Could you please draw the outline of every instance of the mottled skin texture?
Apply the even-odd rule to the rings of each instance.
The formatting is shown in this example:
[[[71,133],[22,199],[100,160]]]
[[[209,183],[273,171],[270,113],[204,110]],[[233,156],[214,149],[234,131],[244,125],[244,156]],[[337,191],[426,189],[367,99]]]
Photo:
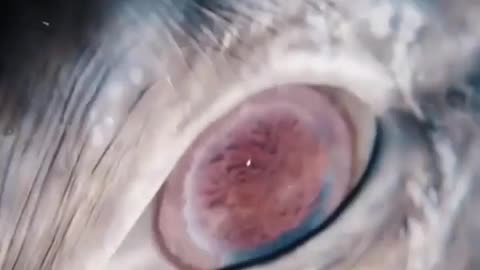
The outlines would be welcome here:
[[[196,1],[190,0],[140,1],[40,1],[36,2],[16,1],[0,8],[0,239],[0,270],[91,270],[174,269],[157,253],[151,230],[151,201],[181,154],[203,128],[248,95],[273,84],[303,81],[343,85],[370,105],[385,127],[381,148],[366,185],[356,201],[326,230],[291,253],[248,269],[418,270],[477,269],[479,225],[477,218],[479,160],[478,83],[474,76],[477,46],[480,42],[478,23],[479,5],[478,0],[437,1],[434,6],[428,6],[431,1],[421,1],[422,6],[413,8],[414,1],[339,1],[293,0]],[[385,20],[393,22],[394,30],[390,32],[379,27]],[[393,5],[394,17],[385,17],[386,11],[377,8]],[[420,20],[414,10],[428,10]]]

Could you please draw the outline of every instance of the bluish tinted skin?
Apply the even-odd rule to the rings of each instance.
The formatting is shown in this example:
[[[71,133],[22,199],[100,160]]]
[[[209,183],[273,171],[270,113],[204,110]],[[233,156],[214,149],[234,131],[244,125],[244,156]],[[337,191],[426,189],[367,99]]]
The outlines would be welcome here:
[[[220,113],[208,113],[214,104],[233,107],[226,96],[241,100],[244,89],[260,89],[261,83],[272,78],[283,79],[322,78],[318,71],[300,70],[318,66],[318,57],[325,48],[310,39],[325,34],[318,17],[339,13],[346,21],[371,10],[370,1],[333,1],[327,14],[317,1],[229,0],[150,0],[44,1],[22,0],[0,5],[0,270],[157,270],[184,269],[170,263],[156,247],[152,230],[152,200],[182,152],[200,131],[201,126],[220,117]],[[365,101],[385,128],[385,141],[364,187],[337,220],[293,251],[255,264],[245,264],[245,269],[269,269],[472,270],[478,269],[480,224],[476,214],[479,197],[477,148],[480,141],[478,76],[474,54],[454,42],[468,36],[472,45],[479,45],[478,20],[466,15],[480,10],[476,0],[455,1],[417,2],[414,6],[424,14],[431,14],[431,24],[416,35],[410,46],[419,45],[418,53],[405,56],[414,69],[433,71],[407,89],[400,83],[391,88],[362,91],[360,82],[349,90]],[[251,253],[238,254],[231,260],[243,262],[289,245],[325,219],[320,208],[306,225],[279,242]],[[365,55],[388,62],[399,40],[392,37],[376,38],[368,32],[361,38],[372,50]],[[270,52],[277,52],[292,68],[287,72],[267,59]],[[398,14],[390,18],[397,33],[408,20]],[[293,45],[282,48],[277,40],[291,40]],[[345,37],[332,35],[332,45]],[[294,48],[305,54],[292,56]],[[307,63],[298,66],[295,56]],[[337,74],[348,73],[346,69],[338,68]],[[458,57],[449,57],[458,47]],[[398,10],[408,4],[397,2]],[[357,32],[364,34],[361,22]]]

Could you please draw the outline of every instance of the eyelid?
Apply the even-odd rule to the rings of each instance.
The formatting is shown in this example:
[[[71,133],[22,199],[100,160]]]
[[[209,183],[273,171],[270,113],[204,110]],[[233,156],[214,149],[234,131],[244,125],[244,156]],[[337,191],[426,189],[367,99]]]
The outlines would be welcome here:
[[[207,124],[227,111],[247,97],[265,86],[285,82],[290,82],[304,79],[311,83],[332,82],[333,86],[352,85],[357,84],[359,93],[346,87],[345,90],[355,95],[362,96],[366,104],[374,103],[387,97],[391,92],[387,90],[391,83],[378,73],[378,69],[361,74],[347,74],[340,72],[341,68],[353,64],[361,68],[363,63],[371,61],[357,58],[352,59],[342,58],[337,65],[331,66],[327,65],[329,59],[325,59],[320,55],[305,54],[298,52],[288,52],[280,59],[275,60],[276,64],[271,62],[263,66],[257,74],[253,74],[248,80],[241,80],[244,75],[227,79],[224,73],[215,73],[211,70],[200,71],[195,68],[203,67],[202,62],[198,62],[193,70],[178,84],[171,90],[187,97],[175,106],[176,110],[169,113],[177,119],[171,119],[163,125],[152,129],[145,140],[151,141],[147,154],[144,158],[148,163],[142,165],[142,170],[148,169],[142,177],[154,177],[158,182],[162,175],[159,171],[166,172],[177,159],[190,142]],[[207,82],[199,87],[190,86],[198,81],[188,77],[201,76]],[[165,115],[165,108],[159,108],[149,104],[152,108],[151,114]],[[170,157],[168,161],[163,159],[159,165],[158,153],[167,153]],[[199,91],[206,95],[198,95],[190,99],[190,91]],[[148,97],[152,102],[161,99],[161,95]],[[372,95],[368,94],[368,90],[377,89],[376,93],[382,93]],[[388,102],[379,101],[379,104],[388,104]],[[183,121],[183,126],[178,129],[178,125]],[[293,67],[287,67],[289,63],[294,63]],[[149,125],[155,126],[154,122],[148,122]],[[244,67],[248,66],[252,63],[245,63]],[[279,65],[271,70],[272,65]],[[191,106],[196,109],[188,110]],[[195,112],[202,111],[194,116]],[[317,67],[317,63],[323,63]],[[156,94],[162,94],[159,90]],[[299,63],[308,64],[303,66]]]
[[[198,122],[198,126],[195,128],[189,127],[188,132],[191,132],[190,133],[192,137],[197,133],[195,130],[200,130],[200,127],[204,125],[205,124],[199,123]],[[290,255],[286,255],[286,257],[284,258],[280,258],[278,261],[279,262],[281,263],[279,267],[281,267],[283,263],[285,263],[285,259],[289,259],[287,257],[291,256]],[[230,109],[232,105],[227,102],[226,104],[223,104],[225,110],[227,110],[230,106]],[[209,116],[213,117],[213,115],[221,115],[221,110]],[[234,96],[229,97],[235,99],[242,99],[238,96],[234,97]],[[302,254],[304,253],[303,251],[306,248],[302,246],[301,250],[302,250]],[[281,268],[277,268],[271,267],[273,268],[265,268],[268,269],[283,269]],[[346,110],[348,111],[349,108],[353,109],[350,107],[352,106],[347,106]],[[186,137],[183,138],[185,143],[187,142]],[[320,265],[326,262],[321,262],[317,265]],[[348,227],[347,227],[343,229],[348,231]],[[330,239],[332,237],[326,237],[326,239]],[[276,263],[277,261],[271,265],[277,265]],[[337,245],[340,247],[343,245],[339,244]],[[220,99],[216,101],[220,103],[222,103],[218,101],[222,99]],[[209,118],[207,116],[204,120]],[[236,90],[240,92],[240,89]],[[342,104],[345,106],[348,104]],[[174,139],[178,141],[178,138]],[[310,243],[306,243],[307,246]],[[329,242],[328,240],[324,242]],[[288,265],[288,263],[287,263],[284,265]],[[355,117],[355,114],[352,115]],[[155,164],[151,164],[152,166]]]
[[[328,110],[323,111],[319,108],[315,106],[316,102],[311,101],[317,98],[324,98],[325,105],[330,104],[327,108],[336,108],[343,117],[345,122],[348,122],[350,136],[348,140],[353,139],[353,152],[348,152],[348,156],[353,153],[356,167],[352,173],[347,172],[346,179],[338,182],[339,188],[335,192],[335,198],[341,202],[344,198],[344,192],[349,193],[356,185],[366,167],[373,148],[373,143],[376,131],[374,114],[370,111],[366,105],[342,89],[325,86],[320,86],[310,85],[303,90],[302,86],[288,85],[282,88],[276,92],[272,90],[275,94],[265,91],[259,96],[252,97],[252,99],[259,98],[264,101],[274,99],[286,106],[288,98],[288,93],[292,104],[298,102],[304,106],[311,106],[313,111],[317,112],[318,121],[322,122],[322,112],[326,113]],[[166,181],[166,186],[162,187],[158,197],[159,209],[164,209],[159,213],[163,212],[161,217],[157,218],[165,221],[158,224],[157,234],[170,235],[174,234],[170,230],[172,224],[168,223],[166,215],[169,213],[175,215],[172,211],[178,211],[170,208],[182,207],[183,203],[176,197],[182,197],[183,183],[185,176],[185,168],[191,168],[191,165],[193,145],[184,155],[177,165],[175,169]],[[180,264],[182,256],[187,256],[184,254],[171,254],[170,248],[172,239],[169,237],[161,237],[161,244],[164,255],[171,258],[174,262]],[[200,134],[200,138],[192,144],[196,146],[195,150],[206,142],[201,141],[212,137],[212,133]],[[246,103],[250,105],[243,105],[236,109],[242,112],[242,109],[253,107],[252,103]],[[262,106],[256,108],[264,107],[269,104],[257,100]],[[196,254],[193,248],[189,256],[194,256],[192,254]],[[187,225],[179,225],[174,228],[182,228]],[[331,151],[338,151],[337,147],[333,147]],[[190,238],[186,237],[186,243],[190,243]],[[169,191],[174,191],[176,195],[172,194],[168,194]],[[293,89],[299,89],[297,95]],[[269,93],[272,95],[270,99],[267,99]],[[233,119],[226,121],[232,124]],[[218,132],[220,127],[215,123]],[[333,210],[338,207],[336,202]],[[335,152],[335,157],[341,152]],[[176,219],[182,219],[180,214]],[[311,120],[315,123],[315,117]],[[339,178],[343,178],[339,172]],[[163,242],[168,243],[168,247]],[[189,246],[194,244],[184,244]],[[297,97],[300,95],[305,98]],[[179,249],[176,246],[174,250]],[[182,221],[176,220],[177,223]],[[287,89],[291,89],[290,93]],[[214,128],[209,126],[209,129]],[[360,156],[365,154],[365,157]],[[345,189],[346,187],[346,191],[341,191]],[[221,140],[219,138],[215,140]],[[337,140],[333,140],[332,143]],[[346,181],[348,183],[342,183]],[[161,205],[167,205],[161,207]],[[203,262],[203,259],[199,259]],[[164,229],[159,230],[163,227]]]

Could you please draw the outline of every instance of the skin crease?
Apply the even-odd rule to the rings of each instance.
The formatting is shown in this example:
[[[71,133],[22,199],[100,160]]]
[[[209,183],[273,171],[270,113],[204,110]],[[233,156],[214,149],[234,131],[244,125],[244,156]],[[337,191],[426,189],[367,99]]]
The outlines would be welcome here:
[[[359,98],[371,109],[383,127],[381,146],[365,185],[356,199],[328,228],[289,254],[245,269],[421,270],[478,269],[477,258],[480,221],[476,220],[475,207],[479,200],[477,147],[479,143],[478,94],[474,81],[466,78],[475,72],[475,58],[480,35],[475,25],[480,8],[476,0],[440,1],[433,3],[406,1],[333,1],[281,0],[249,1],[74,1],[18,2],[2,7],[0,74],[0,265],[1,270],[37,270],[50,269],[93,270],[174,269],[156,250],[152,229],[152,200],[180,156],[201,130],[249,95],[273,85],[291,82],[327,83],[343,88]],[[379,27],[391,21],[390,27]]]

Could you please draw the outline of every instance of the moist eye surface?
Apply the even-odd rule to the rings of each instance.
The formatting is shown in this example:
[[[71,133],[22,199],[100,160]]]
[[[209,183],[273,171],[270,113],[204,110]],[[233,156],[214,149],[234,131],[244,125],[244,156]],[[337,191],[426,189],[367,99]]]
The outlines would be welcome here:
[[[323,91],[313,86],[288,85],[263,91],[247,99],[221,118],[209,125],[195,140],[171,173],[158,196],[154,227],[161,253],[174,265],[183,269],[205,269],[220,268],[272,255],[280,250],[290,247],[319,227],[340,205],[357,182],[355,171],[358,151],[357,130],[348,114],[338,103],[336,91]]]

